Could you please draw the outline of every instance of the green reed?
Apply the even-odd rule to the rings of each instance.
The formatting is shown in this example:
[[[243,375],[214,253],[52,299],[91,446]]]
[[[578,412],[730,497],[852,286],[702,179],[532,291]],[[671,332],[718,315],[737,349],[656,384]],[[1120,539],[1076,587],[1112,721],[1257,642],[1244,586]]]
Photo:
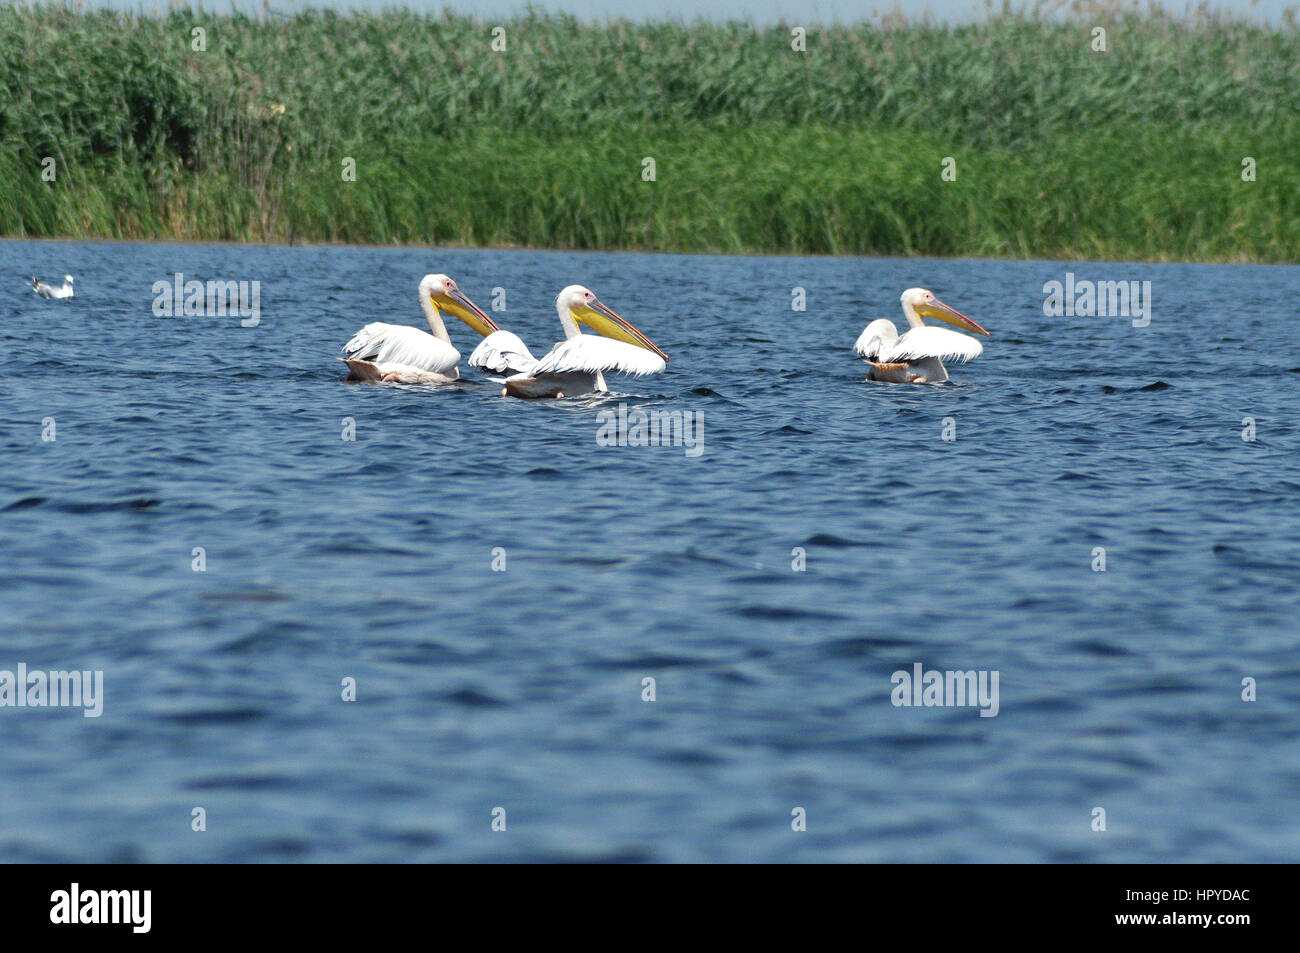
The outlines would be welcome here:
[[[227,17],[181,10],[146,16],[54,6],[0,6],[0,232],[7,235],[429,243],[576,248],[1300,261],[1300,33],[1292,22],[1271,28],[1216,18],[1139,17],[1105,8],[1064,20],[1009,12],[977,25],[949,28],[910,23],[808,28],[806,53],[791,49],[791,27],[667,23],[586,25],[567,17],[533,14],[500,23],[397,11]],[[1107,28],[1107,52],[1091,50],[1093,24]],[[1241,181],[1242,157],[1258,162],[1257,182]],[[504,26],[507,50],[492,51],[492,26]],[[641,159],[655,158],[657,181],[643,182]],[[956,159],[956,181],[939,178],[943,158]],[[40,179],[44,158],[56,159],[56,182]],[[356,182],[341,178],[344,157],[356,159]],[[205,30],[206,50],[192,50],[194,28]]]

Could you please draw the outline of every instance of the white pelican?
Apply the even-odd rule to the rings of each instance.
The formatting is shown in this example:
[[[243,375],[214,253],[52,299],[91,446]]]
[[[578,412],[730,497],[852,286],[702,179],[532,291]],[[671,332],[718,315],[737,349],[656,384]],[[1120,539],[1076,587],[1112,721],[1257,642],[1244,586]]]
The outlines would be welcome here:
[[[976,339],[944,329],[924,325],[921,318],[928,317],[944,321],[962,329],[987,336],[989,332],[961,313],[937,300],[931,291],[920,288],[912,288],[903,292],[900,299],[910,329],[900,337],[894,324],[886,319],[875,320],[866,327],[855,343],[855,350],[872,366],[866,380],[914,383],[939,383],[950,379],[942,359],[970,360],[982,354],[982,344]]]
[[[500,329],[460,291],[455,281],[443,274],[428,274],[419,283],[420,304],[432,334],[411,326],[376,323],[365,325],[342,347],[346,357],[341,359],[349,366],[348,381],[391,381],[411,383],[452,381],[458,379],[460,354],[452,344],[439,310],[453,314],[481,335],[488,335]]]
[[[70,275],[65,275],[64,284],[56,287],[38,280],[34,275],[31,279],[32,288],[40,297],[48,299],[62,299],[74,297],[73,283],[75,279]]]
[[[469,365],[506,375],[502,394],[523,398],[555,398],[607,391],[603,372],[617,372],[639,377],[665,371],[668,356],[629,323],[598,300],[594,293],[579,284],[564,287],[556,299],[556,310],[566,338],[540,359],[535,358],[519,338],[511,332],[499,331],[485,337],[470,357]],[[602,336],[582,335],[578,323],[587,325]]]

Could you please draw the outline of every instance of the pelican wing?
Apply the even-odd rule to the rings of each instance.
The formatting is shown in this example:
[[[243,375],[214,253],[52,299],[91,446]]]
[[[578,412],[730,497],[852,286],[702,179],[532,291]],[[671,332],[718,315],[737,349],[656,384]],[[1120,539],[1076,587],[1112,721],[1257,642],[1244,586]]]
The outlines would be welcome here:
[[[855,343],[854,349],[860,356],[870,359],[879,357],[881,353],[898,342],[898,332],[893,323],[886,319],[878,319],[868,324]]]
[[[885,362],[912,361],[928,358],[965,361],[979,356],[983,349],[982,344],[976,339],[954,331],[932,326],[921,326],[910,330],[897,339],[893,345],[880,351],[879,358]]]
[[[535,376],[545,374],[615,372],[638,376],[660,373],[666,370],[666,363],[659,355],[647,349],[609,338],[592,335],[579,335],[558,344],[535,364],[528,374]]]
[[[493,372],[510,375],[530,372],[538,361],[520,338],[512,332],[500,330],[485,336],[468,359],[468,365]]]
[[[342,347],[347,359],[368,361],[380,365],[394,364],[417,368],[434,373],[442,373],[456,367],[461,355],[452,345],[424,331],[413,327],[380,323],[372,323],[362,328]]]

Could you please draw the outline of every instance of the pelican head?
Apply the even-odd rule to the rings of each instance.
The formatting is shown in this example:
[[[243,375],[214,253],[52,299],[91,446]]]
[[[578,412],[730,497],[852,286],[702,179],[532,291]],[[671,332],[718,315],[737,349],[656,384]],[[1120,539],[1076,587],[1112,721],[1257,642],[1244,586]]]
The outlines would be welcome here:
[[[906,315],[909,310],[918,316],[940,320],[967,331],[988,336],[989,332],[969,318],[938,300],[931,291],[921,288],[910,288],[902,293],[900,299]]]
[[[68,274],[65,274],[65,282],[70,285],[74,283],[74,279],[72,275]]]
[[[557,297],[557,306],[565,308],[576,322],[585,324],[598,334],[652,351],[668,363],[668,356],[628,322],[602,303],[593,292],[581,285],[571,285],[564,288]]]
[[[431,302],[435,309],[445,311],[457,317],[483,337],[498,330],[498,326],[463,294],[454,280],[444,274],[429,274],[422,279],[419,286],[421,296]]]

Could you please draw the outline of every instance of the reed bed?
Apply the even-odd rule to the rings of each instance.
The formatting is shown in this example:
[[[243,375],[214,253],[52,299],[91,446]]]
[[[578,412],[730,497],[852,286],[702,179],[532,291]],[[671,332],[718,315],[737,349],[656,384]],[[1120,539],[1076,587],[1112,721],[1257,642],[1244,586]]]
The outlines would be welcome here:
[[[1275,26],[1109,7],[998,13],[986,22],[957,28],[896,21],[807,29],[806,53],[791,49],[792,25],[583,22],[535,13],[503,22],[402,11],[245,16],[176,9],[148,15],[57,6],[0,6],[0,232],[6,235],[493,245],[706,251],[1265,261],[1300,262],[1300,32],[1292,21]],[[1092,50],[1094,25],[1106,28],[1107,52]],[[1255,160],[1256,181],[1242,181],[1242,159]],[[492,27],[503,27],[506,49],[494,52]],[[955,160],[956,179],[941,178],[943,159]],[[655,159],[655,181],[642,179],[645,157]],[[343,178],[344,159],[355,160],[356,181]],[[42,179],[53,157],[56,181]]]

